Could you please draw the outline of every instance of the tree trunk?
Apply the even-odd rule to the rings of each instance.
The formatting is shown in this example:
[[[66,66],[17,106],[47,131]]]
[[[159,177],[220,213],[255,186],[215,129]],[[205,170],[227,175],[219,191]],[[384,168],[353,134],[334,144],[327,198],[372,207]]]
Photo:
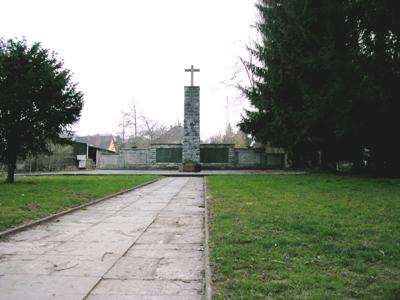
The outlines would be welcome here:
[[[16,158],[11,158],[11,159],[7,164],[7,174],[6,183],[10,183],[8,184],[14,183],[14,175],[16,167]]]

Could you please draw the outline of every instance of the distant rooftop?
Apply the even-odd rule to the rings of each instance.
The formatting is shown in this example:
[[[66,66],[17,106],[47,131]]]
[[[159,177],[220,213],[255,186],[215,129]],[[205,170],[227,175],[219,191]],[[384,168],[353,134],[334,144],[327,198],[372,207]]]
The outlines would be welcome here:
[[[75,136],[74,140],[77,142],[86,143],[86,144],[94,146],[94,147],[115,152],[115,147],[114,142],[115,144],[114,137],[111,135],[92,135],[88,136]]]

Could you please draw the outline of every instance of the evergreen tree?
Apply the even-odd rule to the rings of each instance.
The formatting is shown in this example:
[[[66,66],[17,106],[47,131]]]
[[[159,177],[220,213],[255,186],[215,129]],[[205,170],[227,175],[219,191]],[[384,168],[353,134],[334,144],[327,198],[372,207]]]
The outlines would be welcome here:
[[[26,40],[18,41],[10,40],[6,42],[0,40],[0,161],[6,165],[8,170],[7,183],[13,183],[17,157],[24,158],[28,155],[34,155],[42,152],[49,153],[50,142],[57,142],[61,133],[66,129],[68,125],[76,122],[79,118],[83,103],[83,94],[76,90],[76,86],[72,81],[70,72],[63,68],[63,64],[55,58],[55,54],[43,49],[39,43],[28,46]]]
[[[251,88],[241,88],[257,111],[247,112],[241,123],[241,128],[263,142],[270,141],[276,146],[282,146],[287,149],[294,166],[304,166],[306,161],[316,159],[316,152],[321,150],[325,164],[341,160],[350,160],[359,163],[365,148],[373,150],[375,158],[379,157],[377,149],[395,149],[394,140],[385,138],[385,134],[399,125],[393,113],[398,111],[398,104],[393,101],[398,96],[399,68],[398,62],[399,48],[398,19],[394,1],[272,0],[261,0],[257,6],[260,16],[257,26],[262,41],[249,50],[258,62],[247,66],[254,76],[255,80]],[[381,162],[388,162],[390,153],[383,150],[385,158]]]
[[[396,139],[397,131],[400,127],[400,120],[398,116],[400,109],[400,6],[397,0],[382,0],[354,1],[354,8],[356,15],[359,46],[356,59],[356,67],[360,76],[359,91],[353,99],[354,105],[352,113],[362,137],[361,146],[370,150],[370,166],[379,173],[400,174],[400,145]]]

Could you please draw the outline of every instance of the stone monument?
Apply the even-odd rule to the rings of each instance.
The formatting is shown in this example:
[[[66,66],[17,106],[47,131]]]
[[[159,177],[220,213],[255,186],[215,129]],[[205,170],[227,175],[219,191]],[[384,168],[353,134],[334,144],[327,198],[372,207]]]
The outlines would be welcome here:
[[[196,164],[200,164],[200,105],[199,101],[200,91],[200,86],[194,86],[193,83],[194,72],[199,72],[201,69],[195,69],[192,64],[191,69],[185,69],[185,72],[191,72],[191,86],[184,86],[184,131],[182,155],[182,162],[184,163],[191,162]]]

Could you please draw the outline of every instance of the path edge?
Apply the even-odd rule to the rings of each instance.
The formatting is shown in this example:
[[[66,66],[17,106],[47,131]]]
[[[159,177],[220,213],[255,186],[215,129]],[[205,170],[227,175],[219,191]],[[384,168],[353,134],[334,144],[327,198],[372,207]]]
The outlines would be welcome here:
[[[25,230],[29,228],[51,220],[55,218],[60,217],[67,214],[81,209],[90,206],[119,195],[124,194],[156,182],[164,178],[163,176],[158,178],[141,184],[128,189],[117,192],[98,199],[93,200],[75,207],[70,208],[66,210],[50,215],[37,220],[32,221],[4,231],[0,231],[0,239],[17,232]]]
[[[207,300],[211,300],[212,298],[211,274],[210,262],[210,258],[209,253],[210,253],[209,246],[209,221],[208,200],[209,200],[207,186],[207,176],[205,176],[203,180],[203,189],[205,205],[205,243],[204,247],[205,265],[205,299]]]

